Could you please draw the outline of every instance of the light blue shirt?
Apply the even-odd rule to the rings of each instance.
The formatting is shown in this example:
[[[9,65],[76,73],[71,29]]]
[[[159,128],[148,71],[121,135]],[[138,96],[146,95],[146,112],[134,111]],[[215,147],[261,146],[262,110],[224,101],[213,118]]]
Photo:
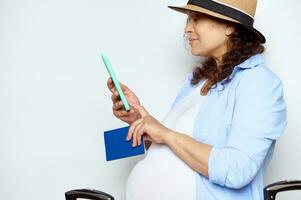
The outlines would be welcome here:
[[[286,111],[286,104],[284,100],[282,84],[281,80],[271,71],[267,67],[261,54],[256,54],[235,67],[231,75],[231,81],[223,86],[222,84],[225,80],[218,83],[216,88],[210,90],[199,109],[194,123],[193,138],[203,143],[209,144],[213,146],[209,159],[208,168],[209,178],[204,176],[196,172],[197,188],[197,200],[263,200],[263,192],[264,184],[263,180],[266,169],[273,153],[276,139],[283,133],[287,124]],[[191,72],[173,103],[172,107],[176,104],[192,90],[195,86],[190,85],[190,81],[192,77]]]

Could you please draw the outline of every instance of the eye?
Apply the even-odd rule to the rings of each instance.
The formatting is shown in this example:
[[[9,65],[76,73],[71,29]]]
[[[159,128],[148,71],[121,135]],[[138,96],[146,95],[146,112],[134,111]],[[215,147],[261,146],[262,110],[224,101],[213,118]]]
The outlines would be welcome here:
[[[187,19],[186,24],[188,24],[190,22],[194,24],[195,24],[199,23],[202,18],[200,15],[189,15]]]
[[[193,21],[196,22],[200,19],[197,17],[192,17]]]
[[[193,22],[197,22],[202,18],[198,15],[191,15],[190,17]]]

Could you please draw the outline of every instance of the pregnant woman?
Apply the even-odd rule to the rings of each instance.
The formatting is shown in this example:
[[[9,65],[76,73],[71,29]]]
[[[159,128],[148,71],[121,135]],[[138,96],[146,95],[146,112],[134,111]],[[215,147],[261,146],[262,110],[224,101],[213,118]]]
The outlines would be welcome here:
[[[263,200],[263,178],[268,164],[272,156],[276,140],[284,131],[287,123],[286,118],[286,106],[283,96],[282,82],[266,65],[263,57],[265,38],[253,25],[256,6],[256,0],[189,0],[187,5],[181,7],[169,6],[169,8],[187,14],[187,20],[185,28],[185,35],[191,47],[191,54],[205,58],[189,74],[185,75],[187,79],[163,120],[159,122],[141,105],[136,95],[126,85],[120,84],[131,107],[131,112],[126,112],[110,78],[107,83],[112,94],[113,112],[116,117],[130,125],[127,140],[133,139],[133,147],[141,144],[141,138],[144,137],[147,150],[145,157],[136,164],[128,178],[126,188],[126,200]]]

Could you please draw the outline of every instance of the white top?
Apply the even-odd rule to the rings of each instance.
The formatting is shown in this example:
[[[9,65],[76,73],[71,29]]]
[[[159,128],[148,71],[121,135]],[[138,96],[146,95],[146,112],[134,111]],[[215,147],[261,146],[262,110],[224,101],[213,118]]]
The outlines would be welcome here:
[[[126,200],[196,200],[196,172],[182,160],[165,144],[158,144],[152,143],[144,158],[138,162],[132,170],[128,178],[126,186]],[[163,124],[172,130],[188,135],[192,137],[194,122],[198,111],[204,97],[200,95],[200,90],[204,82],[203,82],[194,87],[192,91],[191,91],[172,108],[169,111],[161,122]]]

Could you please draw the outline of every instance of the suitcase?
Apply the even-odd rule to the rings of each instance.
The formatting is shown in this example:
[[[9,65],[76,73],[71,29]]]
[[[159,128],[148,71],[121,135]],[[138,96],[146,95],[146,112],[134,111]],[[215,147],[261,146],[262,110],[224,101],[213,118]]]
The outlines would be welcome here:
[[[293,180],[291,181],[281,181],[273,183],[268,185],[263,189],[264,195],[264,200],[275,200],[276,198],[277,193],[286,191],[297,190],[301,190],[301,181],[299,180]],[[114,197],[104,192],[98,190],[88,189],[78,189],[76,190],[72,190],[65,193],[66,200],[75,200],[78,198],[82,198],[90,200],[114,200]]]

